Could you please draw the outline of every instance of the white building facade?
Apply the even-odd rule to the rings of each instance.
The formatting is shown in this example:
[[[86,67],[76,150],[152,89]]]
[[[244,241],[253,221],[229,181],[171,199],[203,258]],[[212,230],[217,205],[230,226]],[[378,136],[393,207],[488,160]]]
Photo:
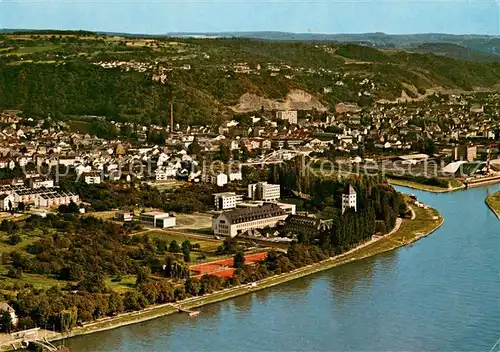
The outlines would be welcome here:
[[[236,208],[237,203],[241,201],[243,197],[240,195],[238,195],[234,192],[225,192],[223,193],[219,193],[213,194],[214,198],[214,209],[219,211],[222,210],[227,210]]]
[[[357,211],[357,195],[351,184],[347,185],[346,189],[342,195],[342,214],[344,214],[346,210],[351,208],[355,211]]]
[[[275,204],[267,204],[259,207],[245,208],[234,209],[235,210],[221,214],[215,218],[212,219],[212,228],[215,235],[234,237],[249,230],[260,229],[267,227],[276,227],[279,222],[284,220],[288,217],[287,213]]]
[[[167,228],[176,226],[176,217],[168,213],[155,211],[151,212],[146,212],[141,214],[140,217],[142,225],[149,227]]]
[[[280,199],[280,194],[281,188],[279,184],[269,184],[266,182],[258,182],[260,183],[252,184],[248,185],[248,197],[253,200],[271,201]]]
[[[288,121],[290,124],[297,124],[298,119],[298,115],[297,111],[293,110],[290,110],[286,111],[277,111],[276,114],[277,119],[284,120]]]

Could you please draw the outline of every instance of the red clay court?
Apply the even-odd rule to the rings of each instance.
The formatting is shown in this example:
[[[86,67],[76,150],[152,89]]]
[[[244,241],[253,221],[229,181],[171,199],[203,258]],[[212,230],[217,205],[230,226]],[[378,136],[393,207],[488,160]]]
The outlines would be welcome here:
[[[233,266],[233,258],[228,258],[230,259],[219,260],[207,263],[196,265],[190,266],[190,270],[194,272],[193,276],[198,278],[206,274],[216,275],[216,276],[228,278],[233,277],[234,272],[235,270]],[[260,252],[252,254],[245,255],[245,264],[250,264],[262,261],[267,257],[268,252]]]

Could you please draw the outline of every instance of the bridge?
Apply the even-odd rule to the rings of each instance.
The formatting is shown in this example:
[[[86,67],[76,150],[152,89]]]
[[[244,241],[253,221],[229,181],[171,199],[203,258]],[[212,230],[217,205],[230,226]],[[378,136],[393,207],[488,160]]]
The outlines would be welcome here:
[[[266,155],[263,155],[256,160],[251,162],[242,163],[242,165],[255,165],[276,164],[283,163],[284,161],[292,159],[297,155],[296,151],[285,149],[281,149],[272,152]]]

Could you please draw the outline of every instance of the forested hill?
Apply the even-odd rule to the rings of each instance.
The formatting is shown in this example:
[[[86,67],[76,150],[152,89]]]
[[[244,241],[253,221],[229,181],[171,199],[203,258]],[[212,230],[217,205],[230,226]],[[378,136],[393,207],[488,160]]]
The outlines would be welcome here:
[[[235,38],[219,39],[127,38],[89,33],[50,33],[34,33],[0,34],[0,109],[19,109],[29,113],[41,115],[98,115],[120,120],[134,120],[146,123],[167,123],[170,102],[174,102],[176,123],[185,124],[208,124],[226,119],[237,113],[284,107],[303,109],[332,109],[338,102],[351,102],[368,106],[380,99],[394,100],[403,94],[416,98],[429,89],[471,90],[477,87],[492,88],[500,81],[500,64],[496,62],[478,62],[457,60],[428,53],[411,53],[394,50],[380,50],[365,46],[325,43],[267,41]]]

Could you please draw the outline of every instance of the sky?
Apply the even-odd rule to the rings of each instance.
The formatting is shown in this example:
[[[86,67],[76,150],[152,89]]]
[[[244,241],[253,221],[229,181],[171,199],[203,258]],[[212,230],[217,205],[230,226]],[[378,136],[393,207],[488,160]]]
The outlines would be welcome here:
[[[247,1],[227,0],[172,0],[168,1],[156,0],[140,1],[136,0],[0,0],[0,28],[59,29],[77,29],[148,34],[162,34],[172,32],[274,31],[302,33],[360,33],[381,32],[392,34],[425,33],[479,34],[500,35],[500,0],[318,0],[312,1],[286,0],[251,0]]]

